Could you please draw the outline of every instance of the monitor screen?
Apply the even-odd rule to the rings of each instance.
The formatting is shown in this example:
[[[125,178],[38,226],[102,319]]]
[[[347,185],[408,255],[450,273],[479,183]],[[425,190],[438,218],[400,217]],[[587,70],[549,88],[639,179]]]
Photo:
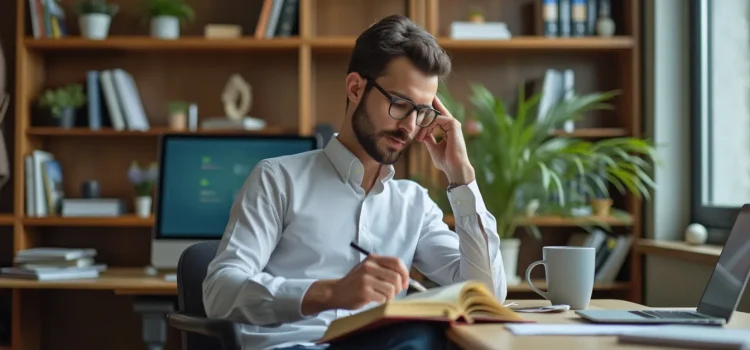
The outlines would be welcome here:
[[[155,239],[220,239],[226,227],[232,204],[250,172],[260,160],[273,157],[294,154],[316,149],[316,139],[312,137],[284,136],[165,135],[161,141],[160,168],[160,176],[157,197],[155,235]]]
[[[711,315],[728,319],[735,310],[744,290],[750,271],[750,206],[744,205],[736,220],[729,236],[723,248],[717,263],[709,279],[697,311]]]

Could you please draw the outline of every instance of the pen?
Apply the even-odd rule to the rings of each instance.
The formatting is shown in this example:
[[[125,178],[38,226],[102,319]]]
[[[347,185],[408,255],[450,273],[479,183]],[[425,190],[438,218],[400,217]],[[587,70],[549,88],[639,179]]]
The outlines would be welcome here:
[[[412,287],[421,292],[423,292],[427,290],[422,284],[415,280],[411,278],[409,278],[408,284]],[[350,246],[361,253],[367,256],[371,255],[370,254],[369,252],[353,242],[352,243],[351,241]]]

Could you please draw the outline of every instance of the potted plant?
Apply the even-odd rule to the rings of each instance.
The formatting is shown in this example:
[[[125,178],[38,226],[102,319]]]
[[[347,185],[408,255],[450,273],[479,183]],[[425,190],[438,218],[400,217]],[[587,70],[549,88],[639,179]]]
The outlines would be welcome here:
[[[60,127],[66,128],[70,128],[75,125],[76,109],[84,105],[86,98],[81,84],[72,84],[55,89],[48,89],[44,91],[39,100],[39,106],[43,108],[48,108],[52,117],[57,120]]]
[[[81,36],[88,39],[99,40],[107,38],[110,26],[111,20],[119,10],[119,6],[114,4],[110,4],[105,0],[81,0],[78,4],[77,10],[79,14],[79,24]]]
[[[142,169],[137,162],[133,161],[129,167],[127,175],[130,182],[134,186],[135,192],[135,211],[137,216],[146,218],[151,215],[152,199],[152,191],[156,182],[158,179],[158,165],[154,162],[151,163],[148,169]]]
[[[183,101],[173,101],[169,103],[169,124],[171,129],[176,130],[185,130],[187,127],[187,112],[189,106],[187,102]]]
[[[520,240],[514,236],[521,226],[536,238],[540,238],[540,231],[526,215],[529,205],[540,204],[535,212],[546,215],[573,215],[585,201],[578,198],[592,198],[597,194],[608,197],[608,188],[610,184],[622,192],[628,191],[637,196],[649,198],[649,190],[654,188],[654,182],[648,173],[651,162],[656,160],[654,147],[644,140],[630,137],[613,138],[594,142],[565,136],[554,136],[551,131],[560,128],[565,122],[578,120],[588,111],[611,108],[606,102],[617,92],[593,93],[564,100],[556,105],[540,120],[536,117],[536,108],[541,94],[535,94],[527,99],[522,87],[519,94],[516,116],[509,115],[504,103],[481,85],[472,85],[470,100],[473,108],[469,111],[452,97],[445,85],[440,86],[439,97],[446,107],[462,124],[469,116],[482,125],[482,131],[467,137],[467,150],[476,170],[477,183],[484,193],[487,207],[497,219],[498,233],[501,239],[501,249],[509,282],[515,278]],[[581,221],[582,228],[596,225],[608,228],[601,218],[591,216]]]
[[[469,22],[480,24],[485,22],[485,20],[483,12],[481,8],[476,6],[473,6],[469,12],[468,19]]]
[[[144,6],[144,10],[147,16],[150,20],[150,33],[152,37],[163,39],[175,39],[180,37],[180,25],[181,21],[191,21],[194,17],[194,10],[183,0],[145,0]]]

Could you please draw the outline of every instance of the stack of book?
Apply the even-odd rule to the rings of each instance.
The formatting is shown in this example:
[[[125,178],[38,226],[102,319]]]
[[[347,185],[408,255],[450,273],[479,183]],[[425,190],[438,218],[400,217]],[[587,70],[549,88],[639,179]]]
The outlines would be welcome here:
[[[106,265],[96,263],[94,259],[97,253],[96,249],[84,248],[79,249],[71,248],[37,247],[18,252],[14,258],[14,266],[0,269],[0,276],[8,277],[39,280],[41,281],[74,279],[97,278],[100,272],[106,270]]]

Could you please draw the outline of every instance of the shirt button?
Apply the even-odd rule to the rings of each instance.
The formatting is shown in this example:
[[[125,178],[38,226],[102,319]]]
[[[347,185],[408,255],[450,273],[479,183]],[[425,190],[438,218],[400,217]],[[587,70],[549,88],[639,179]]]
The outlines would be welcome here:
[[[462,203],[459,199],[457,202],[456,200],[456,204],[459,205]]]

